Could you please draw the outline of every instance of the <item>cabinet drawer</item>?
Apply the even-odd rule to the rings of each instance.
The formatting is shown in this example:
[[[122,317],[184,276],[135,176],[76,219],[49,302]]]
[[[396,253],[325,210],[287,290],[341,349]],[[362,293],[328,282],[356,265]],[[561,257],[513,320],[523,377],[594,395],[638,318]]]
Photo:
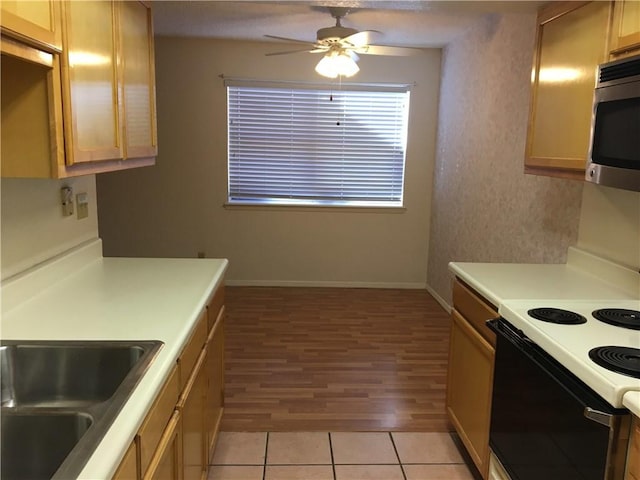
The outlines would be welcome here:
[[[216,291],[211,299],[209,303],[208,310],[208,329],[210,333],[217,320],[221,309],[224,303],[224,296],[225,292],[224,285],[221,285]]]
[[[180,391],[183,391],[189,379],[198,358],[207,340],[207,310],[205,309],[200,315],[191,337],[187,343],[178,360],[180,384]]]
[[[471,290],[457,279],[455,279],[453,287],[453,300],[454,308],[466,318],[469,322],[491,345],[495,347],[496,341],[495,335],[486,325],[487,320],[499,317],[495,307]]]
[[[144,477],[156,449],[166,427],[174,411],[179,394],[179,386],[177,368],[174,367],[163,389],[156,399],[148,415],[140,428],[138,435],[138,444],[140,449],[141,469],[141,475]]]

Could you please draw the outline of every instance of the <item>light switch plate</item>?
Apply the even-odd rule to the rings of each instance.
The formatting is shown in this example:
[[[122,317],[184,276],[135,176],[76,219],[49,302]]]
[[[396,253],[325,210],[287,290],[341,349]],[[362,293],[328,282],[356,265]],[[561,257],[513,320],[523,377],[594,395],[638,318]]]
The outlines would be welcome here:
[[[82,219],[88,217],[88,208],[89,202],[87,193],[80,193],[76,195],[77,219]]]

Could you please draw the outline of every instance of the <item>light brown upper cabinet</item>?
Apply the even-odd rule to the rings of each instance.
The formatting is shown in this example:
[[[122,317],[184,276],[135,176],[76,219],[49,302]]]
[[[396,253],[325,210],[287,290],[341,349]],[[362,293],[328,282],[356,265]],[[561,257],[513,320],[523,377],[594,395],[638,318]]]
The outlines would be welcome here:
[[[155,89],[155,71],[153,33],[151,11],[146,5],[140,2],[127,1],[117,3],[119,7],[120,41],[120,54],[122,66],[122,76],[123,94],[122,103],[123,107],[124,159],[152,157],[157,156]]]
[[[636,0],[619,0],[614,3],[614,8],[613,21],[611,30],[610,45],[611,60],[622,58],[628,56],[640,54],[640,1]]]
[[[72,120],[65,132],[67,141],[70,146],[67,152],[67,165],[73,165],[78,163],[153,157],[157,154],[156,143],[155,96],[153,41],[150,8],[143,3],[135,1],[115,2],[104,1],[65,2],[65,30],[64,57],[66,64],[63,70],[66,117]]]
[[[23,0],[3,0],[0,4],[0,23],[4,33],[30,44],[37,46],[49,51],[61,51],[62,45],[60,14],[60,2],[56,0],[27,1]]]
[[[66,164],[70,165],[85,162],[120,159],[124,157],[121,136],[119,112],[117,61],[117,50],[116,11],[115,4],[110,1],[83,1],[63,3],[64,20],[63,85],[63,103],[66,119],[71,119],[65,125],[65,138],[67,142]]]
[[[537,38],[532,71],[532,92],[525,161],[525,173],[583,179],[588,155],[593,98],[598,65],[608,60],[608,38],[612,12],[612,2],[570,2],[552,2],[539,12]]]
[[[2,89],[2,129],[13,132],[12,137],[3,134],[2,157],[2,177],[58,178],[105,172],[154,164],[157,153],[155,99],[155,73],[151,9],[147,2],[95,0],[54,2],[61,16],[62,52],[50,54],[52,59],[38,69],[24,67],[21,63],[33,63],[28,56],[15,54],[13,46],[3,41],[2,70],[3,78],[18,77],[21,84],[27,70],[32,76],[27,80],[39,90],[39,100],[35,101],[28,90],[18,88]],[[46,119],[47,128],[34,130],[26,118]],[[38,145],[38,154],[34,153],[32,145]],[[3,34],[11,34],[3,25]]]

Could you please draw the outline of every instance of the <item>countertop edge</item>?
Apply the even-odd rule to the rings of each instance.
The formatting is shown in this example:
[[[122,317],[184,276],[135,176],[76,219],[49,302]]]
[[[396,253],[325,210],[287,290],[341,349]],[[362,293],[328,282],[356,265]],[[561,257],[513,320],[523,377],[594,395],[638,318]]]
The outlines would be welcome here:
[[[161,361],[160,352],[113,423],[109,430],[90,458],[77,478],[79,480],[94,480],[98,478],[111,479],[116,472],[122,460],[156,398],[161,391],[170,373],[176,364],[179,356],[195,328],[200,315],[218,287],[223,285],[225,273],[228,267],[228,261],[224,258],[222,264],[201,296],[200,300],[194,305],[192,313],[181,333],[169,347],[165,342],[161,350],[166,350]],[[151,382],[150,386],[140,389],[142,381]],[[133,399],[137,390],[140,398]],[[109,262],[109,257],[105,257],[103,261]]]
[[[629,391],[624,394],[623,399],[623,405],[631,411],[636,417],[640,418],[640,391]]]

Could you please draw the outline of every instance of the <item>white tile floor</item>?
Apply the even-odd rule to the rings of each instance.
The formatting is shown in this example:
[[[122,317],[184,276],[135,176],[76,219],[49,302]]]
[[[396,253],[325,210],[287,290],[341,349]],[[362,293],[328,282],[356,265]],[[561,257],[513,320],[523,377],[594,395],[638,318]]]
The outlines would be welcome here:
[[[261,432],[257,433],[235,432],[221,432],[218,441],[208,480],[474,480],[472,475],[449,433],[371,432],[364,433],[352,432]]]

